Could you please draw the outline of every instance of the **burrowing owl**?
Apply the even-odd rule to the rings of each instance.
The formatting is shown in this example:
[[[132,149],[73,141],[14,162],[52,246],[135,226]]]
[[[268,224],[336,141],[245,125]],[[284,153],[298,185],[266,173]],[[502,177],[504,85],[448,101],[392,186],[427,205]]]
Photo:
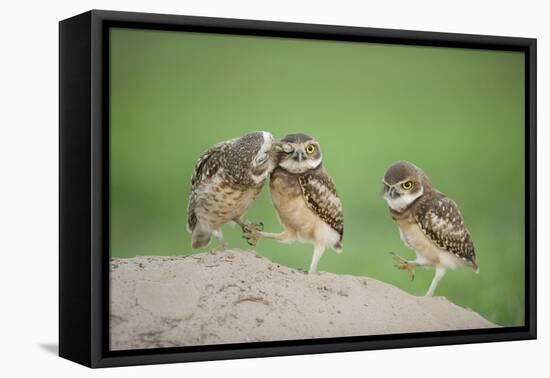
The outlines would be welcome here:
[[[188,231],[192,233],[192,249],[207,246],[213,234],[225,249],[227,246],[223,239],[221,229],[224,224],[233,221],[240,225],[244,232],[255,225],[244,222],[241,218],[254,201],[260,192],[265,181],[275,166],[272,151],[273,136],[267,132],[252,132],[242,137],[217,144],[205,152],[198,160],[195,166],[191,181],[191,189],[187,212],[187,223]]]
[[[402,242],[416,253],[416,259],[412,261],[407,261],[398,256],[394,256],[399,268],[406,270],[414,277],[414,267],[419,266],[435,266],[435,274],[426,296],[432,296],[438,284],[448,268],[453,269],[460,266],[468,266],[478,271],[473,241],[465,225],[461,214],[455,202],[434,188],[430,180],[422,170],[411,163],[404,161],[398,161],[389,167],[383,176],[383,187],[384,197],[390,209],[391,217],[398,226]]]
[[[277,143],[274,149],[278,150],[278,165],[271,174],[270,181],[270,195],[280,221],[284,227],[284,231],[280,233],[270,233],[253,230],[243,235],[253,242],[260,238],[270,238],[284,242],[288,242],[298,239],[311,242],[314,247],[313,257],[309,270],[309,274],[315,272],[319,261],[326,247],[330,247],[340,253],[343,247],[342,242],[344,227],[343,220],[342,205],[332,180],[323,167],[319,143],[310,136],[303,134],[290,134]]]

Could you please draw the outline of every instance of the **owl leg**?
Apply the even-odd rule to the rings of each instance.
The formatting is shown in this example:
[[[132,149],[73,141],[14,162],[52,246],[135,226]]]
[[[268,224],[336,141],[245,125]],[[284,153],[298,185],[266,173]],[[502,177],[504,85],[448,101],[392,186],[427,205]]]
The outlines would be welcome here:
[[[222,246],[223,250],[227,250],[228,249],[228,245],[226,241],[223,238],[223,236],[221,230],[216,230],[212,231],[213,236],[217,239],[221,246]]]
[[[241,227],[243,233],[245,233],[249,232],[253,230],[259,231],[263,231],[264,227],[264,226],[263,222],[252,222],[244,221],[240,218],[236,218],[232,220]]]
[[[315,244],[314,246],[314,250],[312,259],[308,274],[311,274],[316,272],[319,261],[321,258],[323,254],[325,249],[324,245],[319,244]]]
[[[442,266],[438,265],[437,265],[435,270],[435,274],[426,296],[430,297],[433,296],[433,295],[440,280],[442,279],[446,272],[446,268]]]
[[[276,240],[282,242],[288,242],[294,240],[296,237],[294,232],[287,230],[280,233],[273,233],[265,232],[254,230],[250,230],[243,233],[243,238],[247,239],[247,242],[251,245],[256,245],[259,239],[263,238]]]
[[[401,270],[403,270],[407,271],[411,278],[411,280],[414,280],[415,274],[415,268],[419,265],[417,261],[408,261],[404,259],[400,256],[392,252],[390,252],[395,263],[394,266]]]

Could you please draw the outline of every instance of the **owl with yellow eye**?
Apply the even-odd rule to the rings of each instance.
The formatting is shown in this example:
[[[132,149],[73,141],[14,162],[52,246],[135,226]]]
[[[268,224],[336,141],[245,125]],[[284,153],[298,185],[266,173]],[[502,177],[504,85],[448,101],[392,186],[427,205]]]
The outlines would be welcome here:
[[[322,165],[322,156],[319,143],[309,135],[300,133],[288,135],[274,144],[276,167],[270,175],[270,196],[284,230],[280,233],[272,233],[253,230],[244,234],[251,244],[255,244],[258,239],[265,238],[277,240],[286,243],[298,240],[312,243],[314,248],[312,260],[309,269],[309,273],[314,273],[317,269],[319,261],[327,247],[339,253],[343,251],[343,242],[344,222],[341,202],[332,179]]]
[[[399,161],[392,164],[386,171],[382,179],[384,199],[388,205],[391,217],[398,227],[401,239],[405,245],[416,253],[416,260],[408,261],[396,255],[393,256],[398,268],[409,272],[414,279],[414,271],[417,266],[434,267],[436,272],[426,295],[431,296],[435,293],[436,287],[448,269],[453,269],[463,266],[471,267],[477,274],[478,269],[473,241],[463,219],[458,207],[454,201],[436,189],[426,174],[418,167],[408,161]]]

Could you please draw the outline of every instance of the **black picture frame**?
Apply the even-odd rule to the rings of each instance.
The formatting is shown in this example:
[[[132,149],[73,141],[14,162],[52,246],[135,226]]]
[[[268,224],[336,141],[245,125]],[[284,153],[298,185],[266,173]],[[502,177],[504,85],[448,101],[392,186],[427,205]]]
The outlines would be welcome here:
[[[59,128],[60,179],[59,271],[59,356],[90,367],[100,367],[256,357],[457,344],[535,339],[537,326],[536,309],[536,39],[320,25],[152,14],[93,10],[62,21],[59,25]],[[525,326],[493,329],[301,340],[119,351],[108,351],[109,247],[109,152],[108,33],[110,27],[125,27],[151,29],[346,41],[374,42],[388,44],[420,45],[519,51],[525,53],[525,202],[525,268]]]

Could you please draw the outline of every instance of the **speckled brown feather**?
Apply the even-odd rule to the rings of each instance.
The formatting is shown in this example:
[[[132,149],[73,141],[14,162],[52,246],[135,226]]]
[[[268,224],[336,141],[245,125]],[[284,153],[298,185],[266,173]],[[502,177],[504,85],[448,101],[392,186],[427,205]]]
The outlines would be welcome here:
[[[465,226],[462,216],[455,202],[441,193],[437,192],[434,195],[426,196],[412,206],[416,207],[413,211],[416,221],[426,236],[440,248],[449,252],[469,263],[473,265],[474,269],[477,269],[475,251],[474,245],[468,230]]]
[[[250,173],[258,173],[251,169],[251,161],[261,146],[263,139],[262,132],[255,132],[236,139],[229,140],[215,145],[202,154],[195,165],[194,171],[191,180],[191,186],[187,214],[187,227],[189,231],[193,231],[198,221],[197,216],[197,206],[201,207],[203,211],[224,217],[223,211],[217,214],[215,209],[209,209],[223,192],[231,193],[237,201],[247,192],[252,193],[248,198],[253,200],[261,190],[264,182],[256,183],[251,177]],[[210,193],[201,192],[216,175],[220,178],[218,186]],[[267,169],[263,165],[259,170]]]
[[[212,147],[202,154],[196,162],[191,181],[191,189],[188,206],[187,217],[187,227],[189,231],[193,231],[197,222],[196,214],[194,210],[196,206],[196,189],[201,183],[210,178],[217,173],[221,165],[220,163],[221,155],[220,153],[227,142],[223,142]]]
[[[340,235],[340,241],[342,240],[344,231],[344,222],[341,202],[337,194],[335,186],[331,178],[320,165],[318,168],[303,174],[298,177],[303,196],[309,208]]]

